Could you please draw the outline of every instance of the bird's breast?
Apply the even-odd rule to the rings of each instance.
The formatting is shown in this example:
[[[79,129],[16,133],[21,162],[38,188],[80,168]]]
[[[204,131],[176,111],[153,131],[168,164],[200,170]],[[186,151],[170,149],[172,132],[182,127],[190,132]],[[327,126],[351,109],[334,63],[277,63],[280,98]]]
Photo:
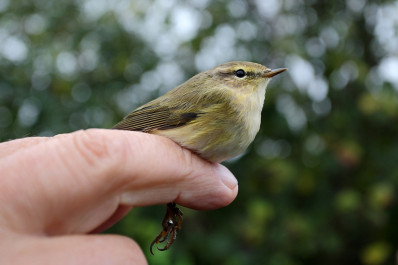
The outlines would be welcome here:
[[[183,146],[197,153],[202,157],[210,161],[219,162],[232,158],[244,152],[254,139],[260,127],[261,119],[261,112],[265,95],[265,88],[256,90],[254,95],[237,95],[227,104],[218,104],[212,105],[203,110],[199,116],[184,126],[166,130],[158,130],[154,133],[168,137]]]

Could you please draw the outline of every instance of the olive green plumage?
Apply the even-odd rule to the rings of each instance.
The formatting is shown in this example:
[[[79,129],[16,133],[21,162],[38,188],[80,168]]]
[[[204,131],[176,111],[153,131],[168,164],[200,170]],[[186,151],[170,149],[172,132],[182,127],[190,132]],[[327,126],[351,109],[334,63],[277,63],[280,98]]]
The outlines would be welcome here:
[[[259,129],[264,98],[267,85],[271,77],[286,70],[282,69],[271,70],[259,64],[248,62],[230,62],[198,74],[164,95],[134,110],[120,122],[114,126],[114,129],[140,131],[165,136],[170,138],[179,144],[197,153],[204,158],[216,162],[220,162],[238,155],[243,152],[253,140]]]

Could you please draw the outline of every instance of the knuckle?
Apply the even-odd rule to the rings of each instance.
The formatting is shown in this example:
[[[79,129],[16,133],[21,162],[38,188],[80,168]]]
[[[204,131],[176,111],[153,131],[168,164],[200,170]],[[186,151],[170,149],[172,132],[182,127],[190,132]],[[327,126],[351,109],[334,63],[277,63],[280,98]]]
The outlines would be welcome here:
[[[87,163],[90,167],[111,171],[116,169],[119,162],[125,158],[124,149],[119,147],[122,145],[120,139],[110,137],[106,134],[94,129],[85,130],[79,131],[73,134],[73,147],[86,164]]]
[[[90,164],[95,164],[99,160],[105,159],[108,155],[107,145],[105,144],[107,139],[100,134],[95,133],[91,130],[84,130],[76,132],[73,136],[73,146],[78,153]]]
[[[180,152],[177,153],[177,161],[180,161],[180,169],[182,173],[182,174],[179,175],[183,177],[181,178],[187,179],[194,178],[195,173],[195,165],[196,163],[194,155],[191,151],[183,147],[180,147]]]

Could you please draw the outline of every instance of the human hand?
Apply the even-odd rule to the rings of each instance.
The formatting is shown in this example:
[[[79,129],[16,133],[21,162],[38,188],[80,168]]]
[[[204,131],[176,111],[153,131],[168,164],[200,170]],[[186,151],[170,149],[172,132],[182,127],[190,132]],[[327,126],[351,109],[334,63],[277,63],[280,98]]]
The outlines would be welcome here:
[[[102,231],[114,224],[133,207],[163,204],[173,201],[180,205],[196,209],[215,209],[228,205],[237,195],[238,187],[236,179],[224,166],[206,161],[164,137],[137,132],[115,130],[91,129],[52,137],[34,137],[15,140],[0,144],[0,264],[147,264],[146,260],[141,249],[132,239],[118,235],[97,235],[89,233]]]

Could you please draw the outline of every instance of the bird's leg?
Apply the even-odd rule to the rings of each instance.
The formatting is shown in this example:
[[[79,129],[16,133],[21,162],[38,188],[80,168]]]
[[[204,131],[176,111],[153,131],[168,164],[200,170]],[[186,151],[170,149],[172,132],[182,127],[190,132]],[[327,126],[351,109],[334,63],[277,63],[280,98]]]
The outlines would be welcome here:
[[[164,248],[158,248],[158,250],[163,251],[169,249],[175,240],[177,235],[177,231],[179,231],[182,225],[183,219],[183,214],[180,210],[176,205],[177,204],[173,202],[167,204],[167,208],[166,213],[163,219],[162,224],[163,229],[161,232],[150,245],[150,251],[153,256],[152,248],[154,244],[161,243],[168,240]]]

